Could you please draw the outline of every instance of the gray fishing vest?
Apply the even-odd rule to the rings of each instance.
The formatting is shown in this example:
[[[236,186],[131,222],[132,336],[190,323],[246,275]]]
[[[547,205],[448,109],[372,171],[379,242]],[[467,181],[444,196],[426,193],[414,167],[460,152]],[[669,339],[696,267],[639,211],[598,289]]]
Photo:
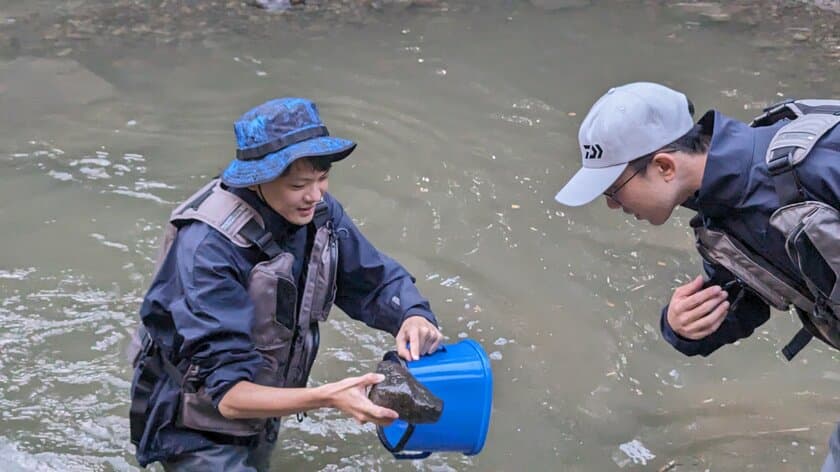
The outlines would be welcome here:
[[[786,252],[798,271],[802,282],[789,277],[760,255],[733,237],[715,228],[710,220],[697,217],[692,220],[698,251],[710,264],[722,266],[734,275],[737,280],[774,308],[785,311],[794,306],[804,327],[782,351],[789,361],[815,336],[836,349],[840,348],[840,211],[824,203],[809,199],[797,176],[796,166],[806,158],[818,140],[840,122],[840,100],[791,100],[771,106],[750,124],[755,127],[770,125],[782,119],[792,120],[774,134],[766,154],[766,162],[781,206],[770,216],[770,224],[784,236]]]
[[[318,322],[327,320],[335,296],[338,255],[338,248],[324,202],[318,205],[309,228],[312,245],[301,295],[292,271],[294,256],[280,248],[271,234],[264,229],[262,219],[254,209],[240,198],[222,188],[218,180],[213,180],[173,211],[166,229],[158,257],[156,272],[171,248],[179,227],[193,220],[202,221],[226,236],[233,244],[245,248],[255,246],[261,250],[267,259],[255,265],[250,272],[247,289],[255,308],[252,336],[256,349],[263,358],[263,363],[253,383],[274,387],[305,387],[319,344]],[[184,359],[179,365],[181,392],[177,423],[179,427],[237,436],[250,436],[260,432],[265,425],[265,419],[246,419],[232,420],[224,418],[212,404],[198,375],[198,365]],[[166,371],[172,375],[171,365]]]

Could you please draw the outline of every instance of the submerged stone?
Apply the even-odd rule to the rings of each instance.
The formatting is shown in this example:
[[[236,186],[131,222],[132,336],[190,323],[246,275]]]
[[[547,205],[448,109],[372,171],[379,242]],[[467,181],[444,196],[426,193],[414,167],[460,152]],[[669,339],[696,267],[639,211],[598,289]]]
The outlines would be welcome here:
[[[422,424],[438,422],[443,410],[443,401],[434,395],[423,385],[415,379],[413,375],[400,363],[390,360],[383,360],[377,367],[377,373],[385,374],[385,380],[373,386],[369,395],[370,400],[376,404],[393,410],[398,413],[401,420],[414,424]]]

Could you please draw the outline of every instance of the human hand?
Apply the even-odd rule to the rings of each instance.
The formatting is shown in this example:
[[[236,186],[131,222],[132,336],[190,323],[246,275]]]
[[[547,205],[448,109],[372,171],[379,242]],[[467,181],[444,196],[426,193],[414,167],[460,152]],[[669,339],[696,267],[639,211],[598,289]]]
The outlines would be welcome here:
[[[326,384],[317,388],[321,389],[326,398],[328,406],[338,409],[347,415],[353,418],[360,424],[369,422],[383,426],[387,426],[398,418],[398,413],[390,409],[381,407],[371,402],[367,396],[368,387],[381,382],[386,378],[383,374],[369,373],[359,377],[349,377],[337,382]]]
[[[716,331],[726,317],[730,305],[727,299],[728,294],[718,284],[702,289],[704,281],[701,275],[690,282],[675,289],[668,308],[666,319],[672,330],[684,338],[692,340],[699,340]]]
[[[421,355],[435,352],[443,338],[443,336],[439,329],[425,318],[419,315],[409,316],[403,323],[396,337],[397,349],[398,356],[410,361],[419,359]],[[410,348],[406,346],[407,342]]]

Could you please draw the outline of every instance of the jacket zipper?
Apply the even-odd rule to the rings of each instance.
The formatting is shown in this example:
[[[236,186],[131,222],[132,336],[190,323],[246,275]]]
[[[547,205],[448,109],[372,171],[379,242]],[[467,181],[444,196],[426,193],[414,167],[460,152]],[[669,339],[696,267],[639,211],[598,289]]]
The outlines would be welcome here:
[[[801,232],[804,227],[804,222],[799,222],[789,234],[785,242],[785,247],[787,254],[794,264],[797,269],[801,272],[804,273],[800,264],[798,254],[794,247],[794,243],[797,237]]]

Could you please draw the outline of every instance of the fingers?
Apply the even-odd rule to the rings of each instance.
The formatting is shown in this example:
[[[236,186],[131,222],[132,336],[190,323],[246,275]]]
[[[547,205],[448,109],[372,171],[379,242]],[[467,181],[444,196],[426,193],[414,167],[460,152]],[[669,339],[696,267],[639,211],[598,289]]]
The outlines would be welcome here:
[[[396,411],[374,404],[367,396],[366,386],[372,385],[380,382],[384,380],[385,376],[381,374],[369,373],[360,377],[348,378],[354,383],[346,391],[344,395],[346,405],[341,409],[351,416],[360,424],[370,422],[380,425],[386,426],[399,417]]]
[[[340,399],[345,397],[348,391],[358,389],[365,397],[368,390],[371,386],[379,383],[385,380],[385,375],[376,373],[369,373],[362,376],[354,377],[348,377],[336,382],[326,385],[329,386],[330,397],[334,398],[333,403],[340,403]],[[341,405],[333,405],[340,409]]]
[[[424,329],[422,328],[412,327],[409,332],[410,346],[410,356],[409,360],[417,360],[420,358],[421,350],[424,344],[424,340],[420,338],[424,337],[420,331]]]
[[[397,343],[397,353],[403,358],[410,361],[417,360],[423,355],[434,352],[438,347],[443,337],[439,329],[432,323],[422,316],[416,315],[406,319],[396,337]]]
[[[672,313],[669,311],[668,318],[668,322],[672,329],[681,336],[688,339],[695,340],[703,338],[716,331],[725,319],[730,305],[725,299],[713,299],[692,312],[686,313]]]
[[[727,292],[720,290],[720,287],[715,286],[698,293],[689,298],[684,300],[681,309],[684,313],[681,317],[684,323],[689,324],[707,316],[711,311],[727,298]],[[713,290],[708,293],[707,290]]]
[[[396,337],[397,351],[398,356],[404,359],[411,360],[411,355],[409,351],[406,346],[406,336],[405,329],[400,329]]]
[[[703,286],[704,280],[702,276],[697,276],[691,281],[686,284],[679,286],[674,292],[674,297],[685,297],[693,294],[697,292]]]
[[[438,335],[436,336],[427,353],[431,354],[437,351],[443,338],[442,334],[438,331]]]
[[[708,299],[717,295],[723,289],[718,285],[714,285],[704,289],[698,290],[691,293],[685,293],[680,297],[684,305],[686,310],[694,308],[704,302]]]
[[[329,406],[339,409],[346,415],[354,419],[361,424],[372,422],[379,425],[388,425],[399,417],[397,412],[374,404],[367,396],[366,386],[378,383],[384,380],[383,374],[370,373],[359,377],[350,377],[330,385],[330,401]]]
[[[729,308],[729,304],[726,300],[728,296],[727,292],[717,285],[702,289],[703,277],[698,277],[690,282],[675,289],[668,309],[667,320],[672,329],[681,336],[693,340],[700,339],[716,331],[725,318]]]
[[[427,322],[417,329],[418,342],[412,342],[412,356],[416,355],[415,359],[419,359],[419,356],[433,353],[436,351],[443,338],[443,336],[439,329],[430,323]],[[414,351],[413,346],[419,345],[417,352]]]
[[[368,386],[377,384],[385,380],[385,376],[383,374],[375,373],[369,373],[360,377],[356,377],[353,379],[357,379],[356,385],[364,386]]]
[[[721,303],[710,313],[687,326],[686,330],[690,335],[692,339],[701,339],[716,331],[725,319],[729,306],[728,300]]]
[[[366,399],[363,399],[352,414],[351,416],[355,419],[357,423],[362,424],[369,422],[380,425],[385,425],[389,424],[398,418],[398,413],[393,410],[379,406]]]
[[[398,418],[398,414],[396,411],[386,408],[378,406],[370,402],[369,408],[362,412],[361,417],[356,419],[362,424],[369,422],[379,425],[384,426],[388,425]]]

